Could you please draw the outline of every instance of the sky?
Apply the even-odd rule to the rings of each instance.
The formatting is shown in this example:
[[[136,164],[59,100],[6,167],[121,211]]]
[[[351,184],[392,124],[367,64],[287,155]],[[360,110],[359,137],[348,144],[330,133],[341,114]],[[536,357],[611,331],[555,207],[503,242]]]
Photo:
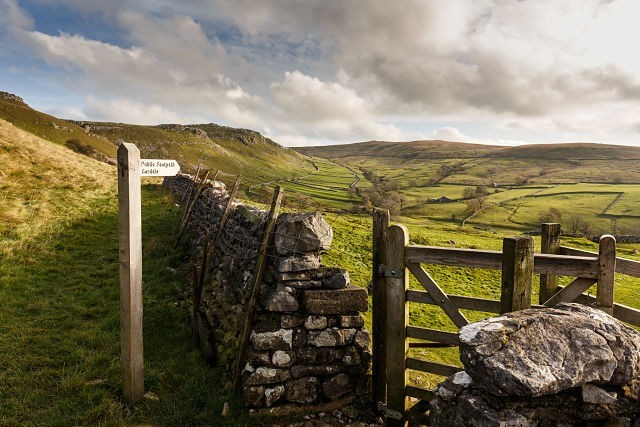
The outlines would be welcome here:
[[[640,146],[640,24],[640,0],[625,0],[317,0],[0,0],[0,89],[21,96],[32,107],[60,118],[145,124],[176,123],[214,123],[257,130],[285,146],[321,145],[376,140],[402,141],[432,139],[502,145],[535,143],[592,142]]]

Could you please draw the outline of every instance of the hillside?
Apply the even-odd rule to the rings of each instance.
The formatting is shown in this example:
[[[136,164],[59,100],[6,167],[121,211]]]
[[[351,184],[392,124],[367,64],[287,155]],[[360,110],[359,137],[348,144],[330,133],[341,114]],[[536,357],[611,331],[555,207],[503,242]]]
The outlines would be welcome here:
[[[392,158],[405,160],[432,159],[445,159],[453,157],[460,158],[476,158],[500,151],[504,147],[496,146],[435,140],[425,140],[423,141],[397,142],[371,141],[350,144],[306,147],[295,147],[296,151],[307,155],[327,158],[360,157]]]
[[[220,415],[224,401],[230,401],[239,425],[248,425],[247,415],[231,397],[211,390],[222,390],[219,372],[204,365],[192,340],[184,308],[176,303],[175,290],[185,279],[175,271],[182,253],[169,250],[182,212],[151,177],[142,184],[145,365],[147,398],[134,408],[121,402],[121,376],[119,356],[119,314],[117,205],[115,168],[29,133],[0,118],[0,300],[4,303],[0,312],[0,355],[0,425],[206,425],[223,422]]]
[[[237,129],[211,124],[184,125],[172,124],[145,126],[114,123],[67,121],[45,114],[31,108],[20,97],[0,91],[0,118],[23,130],[60,145],[72,146],[75,150],[106,161],[115,157],[116,144],[119,139],[138,145],[143,158],[167,158],[176,159],[184,172],[192,173],[200,166],[206,169],[221,170],[221,179],[232,183],[234,174],[242,174],[244,186],[306,174],[313,170],[312,165],[296,152],[282,146],[254,131],[246,129]]]
[[[640,183],[640,148],[636,147],[586,143],[528,145],[515,147],[503,147],[440,141],[383,142],[373,141],[352,144],[295,148],[299,153],[332,159],[340,159],[343,163],[359,169],[363,174],[374,173],[383,179],[399,181],[401,187],[410,179],[415,187],[436,183],[472,185],[489,185],[493,183],[500,185],[547,184],[588,182],[609,183]]]

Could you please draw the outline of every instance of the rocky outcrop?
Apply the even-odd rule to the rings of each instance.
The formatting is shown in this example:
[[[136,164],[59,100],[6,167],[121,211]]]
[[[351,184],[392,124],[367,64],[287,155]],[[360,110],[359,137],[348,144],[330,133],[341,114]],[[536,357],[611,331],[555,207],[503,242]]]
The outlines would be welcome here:
[[[509,426],[570,426],[595,421],[623,423],[614,425],[629,425],[640,413],[640,333],[601,311],[577,304],[562,304],[552,308],[524,310],[470,324],[460,330],[460,356],[466,370],[451,377],[436,388],[436,398],[431,403],[431,418],[434,426],[504,425]]]
[[[367,393],[370,387],[371,341],[360,313],[368,309],[367,289],[350,284],[348,270],[322,265],[322,253],[331,247],[333,230],[319,213],[286,214],[280,215],[274,234],[274,244],[269,253],[266,271],[253,320],[247,362],[243,370],[244,398],[246,406],[269,407],[286,403],[315,404]],[[202,301],[197,313],[197,332],[203,353],[209,362],[226,368],[229,375],[236,355],[241,322],[246,314],[245,305],[255,268],[266,212],[247,205],[236,203],[212,258],[205,267]],[[207,234],[210,242],[228,199],[224,184],[215,182],[207,184],[192,211],[190,251],[195,265],[200,265]],[[192,181],[187,175],[165,179],[165,185],[178,196],[186,194]]]
[[[22,98],[18,96],[4,91],[0,91],[0,99],[6,100],[23,104],[27,105],[26,104]]]

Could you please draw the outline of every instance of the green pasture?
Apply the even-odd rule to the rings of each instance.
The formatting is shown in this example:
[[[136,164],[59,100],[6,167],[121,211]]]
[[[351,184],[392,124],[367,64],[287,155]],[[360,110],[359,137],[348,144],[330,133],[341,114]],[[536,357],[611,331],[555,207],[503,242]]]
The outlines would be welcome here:
[[[291,180],[283,180],[271,183],[269,185],[279,185],[283,187],[288,198],[288,206],[294,208],[318,210],[349,209],[361,204],[362,200],[350,186],[355,180],[354,173],[344,166],[332,161],[313,158],[313,162],[319,170],[312,169],[306,174]]]

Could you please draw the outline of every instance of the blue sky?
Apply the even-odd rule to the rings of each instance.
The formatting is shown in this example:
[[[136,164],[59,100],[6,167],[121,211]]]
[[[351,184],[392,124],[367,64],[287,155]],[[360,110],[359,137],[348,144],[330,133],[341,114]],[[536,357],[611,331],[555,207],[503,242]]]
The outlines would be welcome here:
[[[640,59],[634,46],[640,38],[640,2],[633,0],[405,0],[392,8],[387,0],[317,1],[283,0],[187,0],[179,2],[164,0],[0,0],[0,90],[15,93],[36,109],[64,118],[151,124],[212,122],[258,130],[284,145],[314,145],[376,140],[440,139],[502,145],[583,141],[640,146]]]

